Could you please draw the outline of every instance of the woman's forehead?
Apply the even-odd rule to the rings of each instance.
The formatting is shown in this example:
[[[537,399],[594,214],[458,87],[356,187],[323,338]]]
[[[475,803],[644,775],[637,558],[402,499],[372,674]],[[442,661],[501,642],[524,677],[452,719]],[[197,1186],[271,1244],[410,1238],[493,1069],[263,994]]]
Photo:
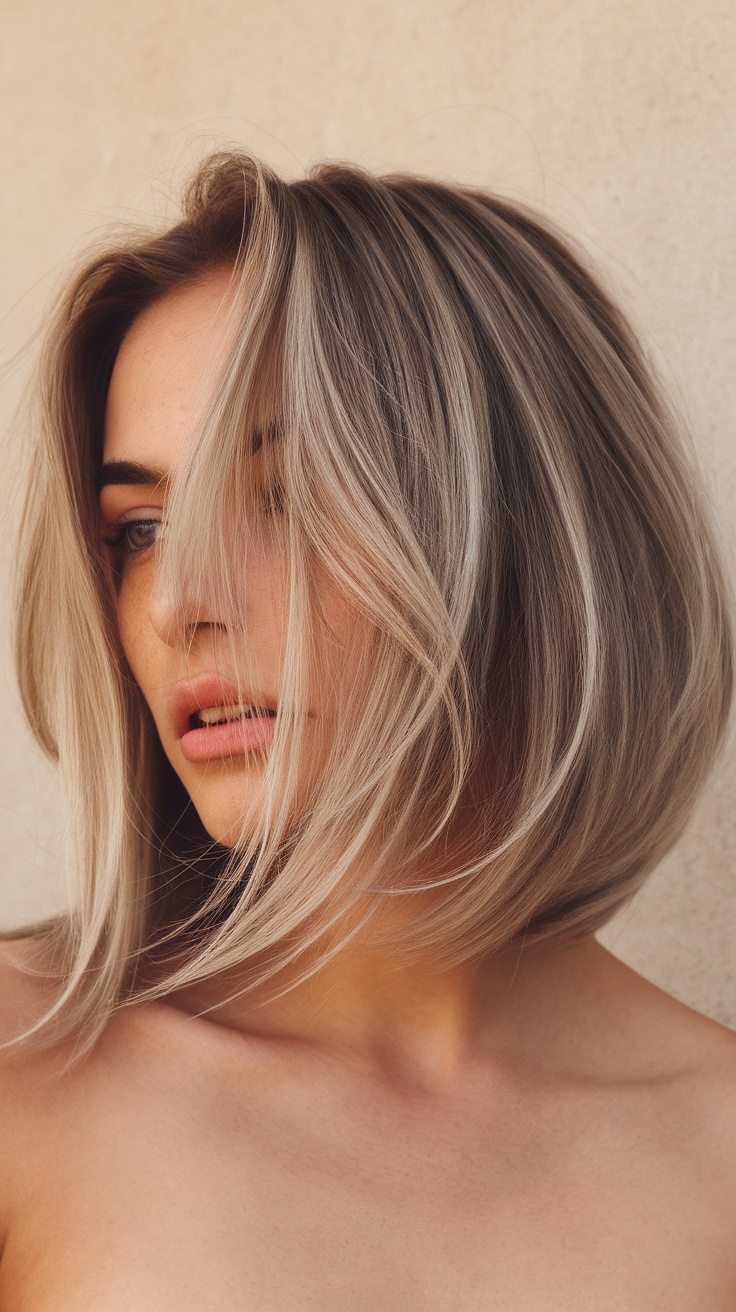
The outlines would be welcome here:
[[[103,462],[128,461],[173,472],[183,458],[203,416],[236,338],[238,319],[234,311],[234,292],[231,270],[217,269],[162,297],[137,317],[124,337],[117,356],[108,391],[104,427]],[[264,407],[264,429],[274,427]]]

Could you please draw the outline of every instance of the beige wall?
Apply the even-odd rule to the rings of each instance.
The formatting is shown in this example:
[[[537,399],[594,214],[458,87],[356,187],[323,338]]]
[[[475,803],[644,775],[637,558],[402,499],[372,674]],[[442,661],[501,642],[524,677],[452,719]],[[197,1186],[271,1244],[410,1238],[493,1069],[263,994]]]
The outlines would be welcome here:
[[[36,323],[67,258],[111,221],[148,219],[170,211],[178,179],[207,147],[225,142],[245,143],[291,175],[323,157],[347,157],[377,168],[409,167],[486,185],[538,204],[587,243],[635,317],[693,429],[732,560],[736,465],[732,426],[735,405],[736,5],[727,0],[469,0],[128,0],[111,6],[96,0],[5,0],[2,41],[1,356],[9,364],[2,378],[4,414],[13,407],[28,364],[11,361]],[[604,939],[625,959],[693,1005],[736,1026],[736,745],[732,742],[686,837]],[[5,713],[0,741],[0,924],[15,924],[64,903],[64,815],[52,771],[42,763],[20,718],[7,649],[0,660]],[[4,456],[1,572],[7,579],[12,528],[18,505],[17,459],[6,441]],[[7,587],[0,614],[7,633]]]

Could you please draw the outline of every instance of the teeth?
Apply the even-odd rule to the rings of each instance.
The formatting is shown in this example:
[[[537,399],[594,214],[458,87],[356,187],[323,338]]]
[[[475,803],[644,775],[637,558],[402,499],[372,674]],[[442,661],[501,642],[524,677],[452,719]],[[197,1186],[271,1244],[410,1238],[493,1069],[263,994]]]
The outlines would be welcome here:
[[[196,717],[203,725],[211,725],[219,723],[227,723],[242,718],[251,718],[255,716],[268,716],[274,714],[267,709],[250,704],[238,703],[224,706],[204,708],[198,711]]]

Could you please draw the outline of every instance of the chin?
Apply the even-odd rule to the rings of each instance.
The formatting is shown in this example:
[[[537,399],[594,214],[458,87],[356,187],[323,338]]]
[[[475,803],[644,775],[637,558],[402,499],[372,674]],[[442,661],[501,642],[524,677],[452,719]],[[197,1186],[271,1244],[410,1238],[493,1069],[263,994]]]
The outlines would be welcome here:
[[[243,777],[245,772],[241,770],[228,776],[216,778],[213,774],[192,778],[187,770],[180,773],[180,778],[197,812],[200,821],[207,834],[221,846],[232,847],[243,837],[243,818],[257,802],[258,785],[254,780]]]
[[[234,848],[243,838],[243,822],[242,813],[231,814],[197,808],[198,814],[203,827],[210,838],[223,847]],[[247,837],[255,837],[252,832]]]

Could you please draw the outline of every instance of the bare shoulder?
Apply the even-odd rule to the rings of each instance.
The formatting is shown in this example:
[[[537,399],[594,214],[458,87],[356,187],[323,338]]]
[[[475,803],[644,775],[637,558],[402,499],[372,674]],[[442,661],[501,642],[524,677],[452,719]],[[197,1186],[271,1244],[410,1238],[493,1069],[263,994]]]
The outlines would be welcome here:
[[[693,1147],[699,1151],[702,1162],[711,1161],[716,1177],[729,1187],[736,1218],[736,1033],[731,1029],[710,1019],[671,998],[673,1041],[681,1044],[683,1067],[679,1083],[688,1119],[688,1127],[693,1136]]]
[[[31,938],[0,941],[0,1229],[4,1235],[17,1181],[28,1153],[28,1145],[39,1137],[39,1125],[33,1109],[37,1106],[37,1091],[47,1085],[59,1068],[60,1051],[17,1041],[37,1024],[48,1009],[53,995],[36,941]]]
[[[21,1049],[16,1047],[14,1041],[37,1022],[46,1009],[47,982],[35,941],[31,938],[0,940],[0,1087],[7,1090],[9,1081],[24,1063],[19,1058]]]
[[[0,1099],[7,1118],[11,1101],[19,1089],[26,1091],[28,1083],[38,1076],[45,1064],[43,1056],[44,1048],[22,1040],[44,1017],[53,1001],[53,987],[39,947],[34,938],[0,940]]]
[[[612,1043],[628,1050],[633,1070],[641,1073],[644,1083],[650,1082],[656,1104],[660,1106],[664,1124],[672,1130],[672,1149],[691,1161],[696,1172],[709,1171],[712,1187],[728,1190],[736,1213],[736,1031],[705,1016],[666,993],[606,952],[605,970],[614,981],[621,1019],[619,1028],[612,1024]]]
[[[18,1073],[25,1065],[23,1054],[32,1050],[14,1042],[38,1023],[53,1003],[54,990],[48,967],[45,961],[41,943],[32,937],[0,940],[0,1079],[6,1087],[13,1072]]]

